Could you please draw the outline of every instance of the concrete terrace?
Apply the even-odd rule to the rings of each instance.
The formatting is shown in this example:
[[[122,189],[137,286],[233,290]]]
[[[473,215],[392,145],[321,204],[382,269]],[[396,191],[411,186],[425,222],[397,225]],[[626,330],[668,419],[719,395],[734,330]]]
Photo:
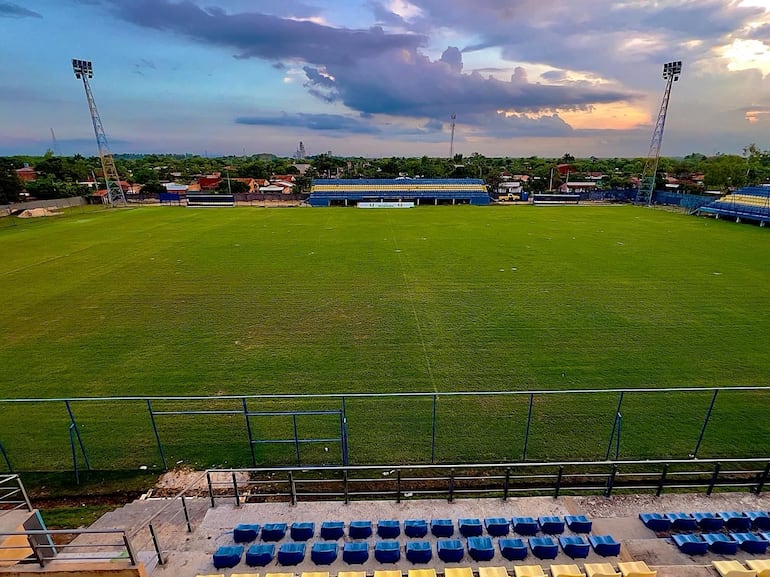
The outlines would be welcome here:
[[[447,519],[473,518],[586,514],[593,522],[592,535],[610,534],[622,544],[619,557],[600,557],[591,550],[587,559],[572,560],[561,551],[554,561],[539,561],[530,553],[525,561],[515,564],[540,564],[547,571],[549,564],[610,562],[616,567],[618,561],[644,561],[658,572],[659,577],[693,577],[718,575],[710,565],[712,560],[765,558],[770,555],[754,556],[741,551],[734,556],[709,554],[692,557],[681,554],[669,538],[661,538],[646,528],[638,518],[640,512],[748,511],[770,509],[770,496],[758,496],[748,493],[723,493],[710,496],[689,494],[616,496],[611,498],[565,496],[555,499],[548,497],[513,498],[506,501],[499,499],[425,500],[386,501],[320,502],[245,504],[237,507],[232,500],[219,502],[211,509],[207,498],[187,498],[193,532],[188,534],[181,504],[170,507],[152,522],[165,557],[165,565],[157,564],[149,535],[142,525],[168,501],[161,499],[140,500],[106,515],[93,528],[123,528],[130,532],[138,531],[133,542],[151,577],[194,577],[199,574],[215,574],[289,572],[297,575],[306,571],[329,571],[332,576],[347,570],[364,570],[369,576],[377,569],[396,569],[406,573],[409,568],[433,567],[440,575],[446,567],[504,566],[513,576],[513,563],[500,556],[495,539],[495,558],[483,563],[473,561],[466,553],[462,563],[445,564],[436,555],[436,538],[429,533],[424,539],[432,541],[433,561],[426,565],[412,565],[402,553],[407,539],[402,533],[398,540],[402,547],[401,562],[394,564],[378,564],[371,549],[376,539],[376,521],[380,519]],[[265,567],[250,568],[245,562],[245,556],[236,568],[215,571],[211,556],[219,546],[233,544],[232,529],[240,523],[307,522],[316,523],[314,539],[308,542],[305,562],[295,566],[281,566],[274,560]],[[369,539],[370,557],[366,564],[350,566],[341,560],[341,546],[348,536],[338,541],[340,549],[337,561],[327,566],[316,566],[310,559],[310,545],[318,537],[321,523],[325,520],[351,521],[372,520],[375,535]],[[287,536],[277,546],[291,539]]]

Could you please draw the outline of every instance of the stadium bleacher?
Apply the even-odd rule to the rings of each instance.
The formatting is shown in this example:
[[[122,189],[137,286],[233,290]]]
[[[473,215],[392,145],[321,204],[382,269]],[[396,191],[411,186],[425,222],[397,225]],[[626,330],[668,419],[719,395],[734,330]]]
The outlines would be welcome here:
[[[711,203],[697,209],[696,214],[701,215],[712,215],[717,218],[724,217],[734,219],[738,222],[745,220],[757,222],[763,227],[770,220],[770,187],[761,186],[742,188],[720,198]]]
[[[410,201],[416,204],[460,204],[483,205],[489,204],[489,195],[484,181],[480,179],[318,179],[313,181],[308,202],[311,206],[320,207],[339,205],[344,206],[356,206],[359,202],[376,203],[383,203],[401,201]]]

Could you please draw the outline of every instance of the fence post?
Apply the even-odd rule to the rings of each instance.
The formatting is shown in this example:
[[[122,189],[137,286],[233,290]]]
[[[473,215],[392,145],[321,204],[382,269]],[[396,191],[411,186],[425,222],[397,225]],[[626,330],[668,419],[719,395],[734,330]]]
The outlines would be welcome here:
[[[707,490],[707,495],[709,496],[711,495],[716,484],[718,475],[721,467],[719,462],[715,466],[714,471],[711,478],[709,486]]]
[[[207,470],[206,474],[209,493],[211,506],[213,509],[215,506],[215,496],[214,494],[212,481],[210,472],[208,471]]]
[[[532,415],[534,394],[529,394],[529,403],[524,442],[522,456],[522,461],[525,461],[527,457],[528,443],[530,432],[531,421]]]
[[[696,445],[693,451],[692,457],[695,458],[697,457],[698,451],[705,433],[707,425],[710,419],[717,396],[719,389],[715,389],[708,409],[703,422],[699,436],[697,440]]]
[[[396,482],[397,484],[397,495],[396,502],[399,503],[401,502],[401,469],[398,469],[397,472]]]
[[[451,468],[450,471],[449,483],[448,490],[449,490],[448,495],[448,502],[453,502],[454,484],[454,468]]]
[[[346,400],[344,396],[342,398],[342,448],[343,466],[349,466],[348,443],[347,416],[346,413]]]
[[[128,555],[132,565],[135,566],[137,563],[136,558],[136,554],[130,541],[124,530],[122,535],[125,547]]]
[[[297,421],[297,417],[296,413],[292,414],[293,426],[294,439],[297,464],[297,468],[301,466],[301,462],[300,449],[298,435]]]
[[[240,502],[238,486],[237,481],[236,473],[234,471],[231,473],[235,499],[236,507],[240,507]]]
[[[293,474],[292,472],[289,472],[289,477],[288,477],[290,493],[290,502],[292,506],[296,505],[296,489]]]
[[[71,423],[69,426],[69,435],[71,448],[71,452],[76,483],[79,485],[79,470],[77,460],[77,456],[74,437],[73,431],[74,425]]]
[[[86,451],[73,413],[71,407],[69,400],[65,401],[65,405],[75,432],[78,442],[88,470],[92,470],[91,469],[90,461]]]
[[[559,496],[562,480],[564,468],[563,466],[559,466],[555,488],[554,499],[557,499]]]
[[[605,493],[605,497],[610,497],[614,486],[615,478],[617,473],[618,467],[616,464],[613,464],[612,470],[608,481]]]
[[[181,500],[184,514],[187,527],[188,533],[192,533],[192,529],[189,515],[184,494],[181,494]]]
[[[348,472],[346,468],[343,472],[344,494],[344,504],[349,504],[349,489]]]
[[[758,497],[761,493],[770,473],[770,461],[765,467],[764,471],[759,478],[757,486],[755,492]]]
[[[510,468],[506,468],[505,473],[505,477],[503,491],[503,501],[507,501],[509,492],[510,474]]]
[[[665,463],[659,481],[658,487],[656,493],[657,498],[662,494],[667,475],[668,469],[668,463]]]
[[[431,454],[431,464],[435,464],[435,449],[436,439],[437,401],[437,395],[433,394],[432,419],[432,431]]]
[[[243,396],[242,401],[243,410],[245,419],[250,451],[252,463],[252,467],[256,467],[256,461],[254,449],[254,445],[252,432],[250,424],[250,419],[247,407],[247,400]]]
[[[153,525],[149,523],[148,527],[151,534],[152,539],[157,556],[159,565],[161,566],[165,565],[162,555],[160,547]]]
[[[167,472],[168,468],[165,455],[159,434],[156,423],[152,406],[150,399],[146,399],[146,403],[147,405],[152,427],[154,432],[155,437],[164,470]]]
[[[0,444],[0,453],[2,453],[3,458],[8,468],[9,473],[13,473],[13,470],[8,455],[4,446],[1,441]]]
[[[624,392],[620,392],[617,407],[616,409],[611,432],[609,439],[605,457],[605,460],[609,460],[611,450],[616,430],[618,426],[618,420],[620,415],[620,411],[624,395]]]

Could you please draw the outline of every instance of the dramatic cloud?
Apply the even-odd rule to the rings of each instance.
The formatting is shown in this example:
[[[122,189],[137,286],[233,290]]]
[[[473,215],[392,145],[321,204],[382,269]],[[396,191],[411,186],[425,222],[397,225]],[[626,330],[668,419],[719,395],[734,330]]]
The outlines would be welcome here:
[[[307,20],[290,19],[256,12],[228,13],[217,7],[203,9],[189,0],[177,3],[166,0],[138,0],[132,3],[113,0],[116,13],[122,18],[140,26],[174,32],[205,43],[234,49],[236,58],[257,58],[269,60],[297,60],[318,65],[349,65],[363,58],[370,58],[393,50],[414,50],[426,40],[423,36],[412,34],[389,34],[377,26],[366,30],[330,27]]]
[[[36,18],[42,18],[42,15],[36,12],[10,2],[0,2],[0,18],[25,18],[29,17]]]
[[[291,114],[283,113],[278,116],[256,116],[240,117],[235,120],[236,124],[267,126],[294,127],[325,131],[340,131],[358,134],[376,134],[382,131],[369,123],[350,116],[335,114],[317,114],[297,113]]]

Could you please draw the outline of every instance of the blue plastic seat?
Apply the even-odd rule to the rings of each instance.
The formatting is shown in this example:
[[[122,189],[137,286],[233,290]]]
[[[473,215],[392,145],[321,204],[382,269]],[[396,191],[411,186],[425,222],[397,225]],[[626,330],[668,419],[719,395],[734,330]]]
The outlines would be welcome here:
[[[558,539],[561,547],[565,554],[574,559],[579,558],[584,558],[588,557],[590,546],[583,536],[563,536]]]
[[[244,543],[254,541],[259,533],[260,529],[260,525],[256,524],[238,524],[233,531],[233,538],[236,543]]]
[[[701,535],[708,545],[710,551],[716,554],[729,555],[733,555],[737,553],[738,543],[729,535],[722,533],[703,533]]]
[[[348,536],[352,539],[368,539],[372,534],[372,526],[371,521],[351,521],[348,528]]]
[[[538,530],[538,525],[534,518],[530,517],[513,517],[512,520],[513,529],[517,534],[524,535],[536,535]]]
[[[619,555],[620,551],[620,543],[615,540],[613,536],[609,535],[590,535],[588,539],[591,546],[597,554],[604,557],[615,556]]]
[[[747,533],[733,533],[732,536],[738,544],[741,549],[746,552],[752,554],[763,554],[767,551],[768,545],[768,540],[761,536],[753,533],[745,532]]]
[[[452,520],[448,519],[432,519],[431,522],[431,533],[436,537],[442,538],[443,537],[451,537],[454,533],[454,526]]]
[[[512,561],[522,560],[526,558],[528,553],[527,547],[523,540],[518,538],[500,538],[498,541],[498,545],[502,556],[506,559]]]
[[[429,563],[432,558],[432,552],[431,543],[428,541],[408,541],[406,544],[406,557],[411,563],[418,564],[422,564]]]
[[[393,540],[377,541],[374,548],[374,555],[376,560],[380,563],[397,563],[400,559],[400,545],[398,541]]]
[[[770,514],[766,511],[748,511],[744,513],[751,521],[752,527],[761,531],[765,531],[770,529]]]
[[[270,523],[264,525],[262,529],[262,541],[268,542],[273,541],[278,541],[284,538],[286,533],[287,527],[287,523]]]
[[[313,537],[315,524],[312,522],[293,522],[290,528],[290,535],[292,540],[297,541],[307,541]]]
[[[369,560],[368,543],[364,542],[348,542],[344,544],[342,557],[344,562],[348,564],[362,564]]]
[[[302,542],[293,542],[291,543],[282,543],[279,549],[277,556],[278,563],[289,566],[292,565],[296,565],[300,563],[304,560],[306,548],[306,543]]]
[[[240,561],[244,550],[244,545],[231,545],[229,546],[219,546],[213,556],[213,563],[216,569],[235,567]]]
[[[464,550],[461,540],[452,539],[448,540],[437,540],[437,554],[440,559],[445,562],[457,562],[461,561],[464,555]]]
[[[657,532],[665,532],[669,530],[671,526],[671,521],[659,513],[640,513],[639,517],[646,527],[651,530]]]
[[[377,535],[383,539],[394,539],[400,536],[401,531],[400,526],[400,522],[397,520],[378,520],[377,525]]]
[[[678,534],[671,536],[675,544],[680,551],[688,555],[701,555],[706,553],[708,549],[708,543],[699,534]]]
[[[483,529],[480,519],[476,518],[462,518],[458,520],[458,528],[461,535],[465,537],[474,537],[482,535]]]
[[[340,521],[325,521],[321,523],[320,536],[321,538],[327,540],[338,540],[344,536],[344,522]]]
[[[538,523],[542,532],[551,535],[556,535],[564,532],[565,524],[561,518],[557,516],[542,516],[538,518]]]
[[[735,511],[723,511],[716,514],[724,521],[726,527],[729,531],[746,532],[750,530],[751,524],[751,519],[741,512]]]
[[[487,533],[491,536],[496,537],[508,535],[510,531],[510,522],[505,517],[497,517],[493,518],[485,518],[484,523]]]
[[[714,532],[719,531],[724,527],[724,522],[722,518],[710,512],[697,512],[692,514],[693,517],[702,531],[707,532]]]
[[[471,558],[476,561],[487,561],[493,559],[495,551],[491,537],[483,536],[484,537],[475,536],[473,537],[468,537],[467,542],[468,552]]]
[[[568,528],[573,532],[578,533],[590,533],[592,529],[592,522],[584,515],[568,515],[564,518]]]
[[[672,513],[666,513],[665,516],[671,523],[671,530],[680,531],[693,531],[696,529],[697,523],[695,519],[691,514],[682,512],[676,512]]]
[[[265,566],[273,560],[275,552],[275,543],[258,543],[256,544],[252,544],[246,551],[245,561],[250,566]]]
[[[428,526],[426,521],[422,519],[409,519],[404,521],[404,532],[407,537],[412,538],[420,538],[426,536],[428,531]]]
[[[529,539],[529,544],[533,554],[540,559],[554,559],[558,553],[558,544],[550,537],[534,537]]]
[[[337,542],[314,542],[311,548],[311,561],[317,565],[328,565],[334,562],[337,558]]]

